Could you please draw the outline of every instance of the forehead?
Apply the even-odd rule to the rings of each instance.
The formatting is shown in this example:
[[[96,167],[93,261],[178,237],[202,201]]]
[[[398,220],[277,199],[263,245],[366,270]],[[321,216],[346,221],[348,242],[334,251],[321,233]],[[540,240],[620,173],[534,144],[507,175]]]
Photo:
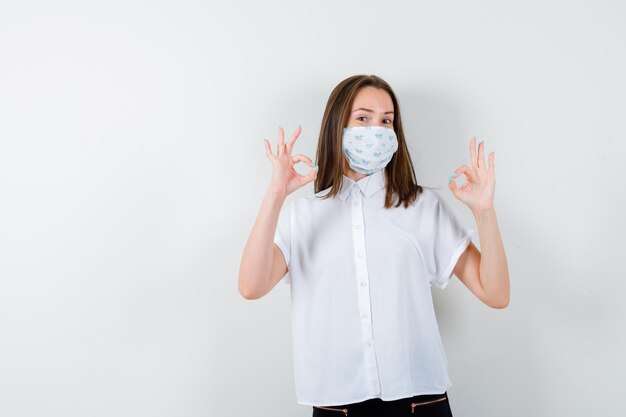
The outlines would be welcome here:
[[[393,110],[393,102],[390,95],[384,90],[370,86],[367,86],[360,89],[355,96],[352,106],[352,110],[362,107],[383,112]]]

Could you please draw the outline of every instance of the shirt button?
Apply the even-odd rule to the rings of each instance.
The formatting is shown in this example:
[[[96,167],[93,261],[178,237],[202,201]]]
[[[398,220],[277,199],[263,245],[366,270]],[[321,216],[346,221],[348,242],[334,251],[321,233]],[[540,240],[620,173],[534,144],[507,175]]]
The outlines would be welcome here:
[[[357,255],[359,257],[363,257],[363,253],[362,252],[358,252]]]
[[[354,201],[353,206],[355,206],[355,207],[359,205],[359,202],[355,202]]]
[[[366,343],[368,347],[371,347],[372,345],[373,344],[369,341],[366,342],[368,343]]]
[[[356,225],[355,228],[356,230],[360,230],[361,229],[361,225]]]
[[[364,281],[363,281],[359,284],[364,287],[365,286],[368,284]]]
[[[368,316],[368,314],[367,313],[363,313],[360,315],[364,318],[367,318]]]

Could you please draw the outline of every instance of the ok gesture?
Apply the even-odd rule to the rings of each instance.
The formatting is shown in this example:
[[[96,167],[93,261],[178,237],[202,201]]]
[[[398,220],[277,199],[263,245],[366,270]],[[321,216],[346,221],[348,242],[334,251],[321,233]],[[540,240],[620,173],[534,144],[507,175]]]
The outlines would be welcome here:
[[[450,177],[448,186],[455,197],[470,207],[471,211],[479,211],[493,209],[493,202],[495,190],[495,175],[494,152],[489,153],[489,167],[487,167],[484,157],[484,141],[478,145],[478,155],[475,147],[476,141],[475,137],[470,140],[470,156],[472,168],[471,169],[464,165],[456,169]],[[466,182],[459,188],[454,180],[461,174],[465,174]]]
[[[280,126],[276,155],[272,154],[269,141],[264,139],[266,154],[272,163],[274,168],[269,191],[277,193],[285,197],[297,189],[316,179],[317,175],[317,167],[313,167],[311,160],[303,154],[291,155],[293,147],[301,131],[301,127],[297,128],[291,137],[288,143],[284,144],[284,130]],[[299,174],[293,167],[299,162],[304,162],[312,168],[308,174],[304,175]]]

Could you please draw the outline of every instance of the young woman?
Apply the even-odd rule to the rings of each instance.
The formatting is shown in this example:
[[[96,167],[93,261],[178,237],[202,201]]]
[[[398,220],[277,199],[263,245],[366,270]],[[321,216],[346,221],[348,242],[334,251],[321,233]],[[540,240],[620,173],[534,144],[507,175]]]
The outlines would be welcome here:
[[[447,185],[455,197],[469,207],[476,219],[482,253],[471,242],[474,230],[464,226],[458,215],[436,191],[417,184],[403,129],[398,101],[390,86],[378,76],[356,75],[341,81],[330,95],[321,126],[315,168],[308,156],[292,153],[301,129],[297,129],[286,144],[280,127],[276,155],[272,152],[268,140],[264,140],[266,154],[274,166],[272,178],[243,254],[239,277],[239,291],[246,299],[257,299],[268,293],[281,279],[291,286],[294,369],[298,403],[312,406],[313,416],[452,416],[446,390],[452,385],[432,303],[431,284],[444,289],[454,273],[479,300],[494,308],[505,308],[509,302],[509,280],[507,262],[496,219],[493,201],[495,188],[494,155],[493,151],[486,166],[482,141],[476,152],[475,137],[470,142],[471,168],[464,165],[455,170]],[[315,193],[284,203],[288,195],[313,180]],[[293,166],[302,161],[312,168],[307,175],[298,174]],[[454,181],[462,173],[467,181],[459,188]]]

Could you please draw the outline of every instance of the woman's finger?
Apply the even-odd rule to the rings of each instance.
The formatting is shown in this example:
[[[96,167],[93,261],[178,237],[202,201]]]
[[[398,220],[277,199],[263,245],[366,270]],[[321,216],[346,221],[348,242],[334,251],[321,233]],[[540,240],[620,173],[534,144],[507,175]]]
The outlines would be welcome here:
[[[462,190],[464,190],[469,183],[470,182],[466,182],[460,187],[457,185],[455,180],[456,176],[460,175],[460,174],[459,170],[462,168],[458,168],[455,172],[450,178],[448,185],[449,188],[455,197],[461,199],[462,195]]]
[[[266,153],[266,156],[272,161],[276,159],[276,155],[275,157],[271,150],[271,147],[268,140],[265,137],[264,140],[264,145]]]
[[[299,173],[299,177],[301,181],[301,185],[305,185],[312,181],[316,179],[317,175],[317,172],[315,168],[313,168],[305,175],[300,175]]]
[[[299,161],[307,163],[310,167],[313,167],[311,160],[309,158],[302,154],[298,154],[294,156],[293,157],[292,159],[294,163],[300,162]]]
[[[474,171],[465,165],[462,165],[462,166],[456,169],[455,171],[452,179],[454,179],[460,175],[463,174],[466,176],[469,182],[475,182],[476,178]]]
[[[285,148],[284,139],[284,131],[282,127],[279,127],[278,141],[277,148],[277,156],[281,156],[283,153]]]
[[[459,188],[456,183],[453,179],[451,179],[448,184],[449,189],[453,192],[454,195],[458,197],[459,189]]]
[[[299,125],[298,127],[294,132],[291,137],[288,143],[287,144],[286,148],[290,154],[292,152],[293,146],[301,131],[301,127]]]
[[[477,156],[475,147],[476,139],[474,136],[470,141],[470,156],[471,164],[473,168],[478,169],[478,167]]]
[[[496,152],[492,151],[489,156],[489,173],[493,175],[495,175],[495,163],[494,161],[495,157],[495,153]]]
[[[479,168],[487,169],[485,162],[484,155],[484,141],[481,141],[478,147],[478,164]]]

